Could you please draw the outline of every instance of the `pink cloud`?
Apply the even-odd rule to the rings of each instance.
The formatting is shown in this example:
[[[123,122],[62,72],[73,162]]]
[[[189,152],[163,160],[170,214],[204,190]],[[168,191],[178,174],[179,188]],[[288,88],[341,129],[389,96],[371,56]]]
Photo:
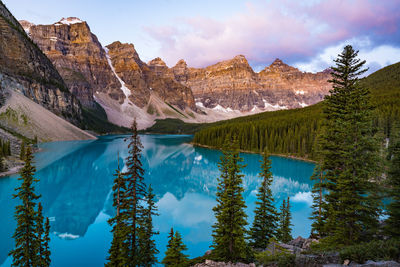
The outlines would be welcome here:
[[[339,0],[321,1],[314,4],[305,5],[294,1],[282,0],[272,0],[265,3],[248,3],[244,11],[223,21],[219,21],[204,17],[187,18],[179,19],[175,25],[169,26],[146,28],[149,35],[160,43],[160,56],[166,61],[169,66],[173,66],[179,59],[184,58],[190,66],[201,67],[242,54],[254,64],[270,64],[274,58],[279,57],[288,62],[299,60],[314,56],[319,53],[325,48],[355,37],[369,37],[371,41],[395,43],[400,40],[398,26],[400,22],[399,16],[400,12],[399,2],[395,0],[372,1],[364,0]]]

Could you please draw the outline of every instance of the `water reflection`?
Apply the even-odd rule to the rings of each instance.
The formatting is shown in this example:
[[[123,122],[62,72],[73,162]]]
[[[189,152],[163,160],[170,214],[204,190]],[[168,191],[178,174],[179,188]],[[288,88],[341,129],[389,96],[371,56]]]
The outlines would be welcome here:
[[[107,220],[113,214],[111,192],[114,171],[116,167],[118,152],[122,161],[127,155],[127,147],[124,141],[125,136],[107,136],[95,141],[47,143],[41,146],[43,151],[35,156],[39,170],[36,177],[41,178],[37,188],[42,197],[45,216],[51,217],[51,229],[53,233],[53,239],[51,243],[52,259],[55,266],[74,266],[101,265],[105,259],[111,237]],[[202,255],[209,247],[211,240],[211,226],[215,220],[211,209],[215,204],[215,194],[219,172],[217,166],[221,152],[214,150],[194,147],[186,143],[191,140],[191,136],[176,136],[146,135],[141,137],[144,145],[143,158],[143,165],[146,170],[146,183],[151,183],[157,198],[160,216],[155,219],[155,226],[161,233],[156,239],[158,248],[162,256],[165,249],[167,233],[172,226],[181,232],[188,247],[188,252],[192,257]],[[309,235],[310,192],[311,186],[309,179],[314,164],[277,157],[272,157],[272,170],[274,175],[273,192],[278,206],[284,198],[291,195],[294,229],[294,235]],[[17,184],[17,176],[0,179],[0,204],[1,208],[0,225],[0,234],[2,238],[0,245],[0,264],[6,260],[8,252],[13,246],[12,234],[15,227],[13,216],[15,202],[11,196]],[[244,170],[245,197],[250,222],[252,220],[256,190],[260,181],[258,176],[260,155],[243,154],[247,166]],[[10,258],[3,264],[8,267]]]

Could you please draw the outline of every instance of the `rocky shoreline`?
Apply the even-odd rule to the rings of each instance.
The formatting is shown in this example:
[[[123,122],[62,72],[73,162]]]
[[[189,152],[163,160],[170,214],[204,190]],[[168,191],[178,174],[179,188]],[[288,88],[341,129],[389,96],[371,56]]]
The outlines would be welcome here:
[[[218,262],[208,259],[201,263],[193,265],[195,267],[254,267],[258,266],[271,267],[276,267],[285,266],[289,267],[293,266],[304,267],[343,267],[347,266],[356,267],[400,267],[400,263],[395,261],[375,261],[369,260],[364,263],[351,262],[351,261],[347,259],[343,261],[340,258],[339,252],[319,253],[313,253],[310,249],[312,243],[318,243],[318,241],[310,238],[307,239],[300,236],[286,244],[282,243],[271,243],[264,252],[266,252],[272,255],[283,253],[287,255],[292,255],[293,261],[284,265],[280,262],[276,261],[271,261],[266,264],[256,263],[244,263]],[[210,251],[206,253],[205,257],[211,253]]]

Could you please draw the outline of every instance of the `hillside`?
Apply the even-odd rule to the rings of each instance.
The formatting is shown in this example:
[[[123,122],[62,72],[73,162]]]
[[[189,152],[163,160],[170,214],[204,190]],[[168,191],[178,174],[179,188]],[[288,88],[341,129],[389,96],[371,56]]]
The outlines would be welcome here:
[[[38,141],[82,140],[89,139],[95,139],[96,137],[82,130],[63,119],[19,93],[12,90],[6,91],[8,98],[4,105],[0,109],[0,127],[6,130],[11,129],[15,132],[29,139],[33,139],[38,138]]]

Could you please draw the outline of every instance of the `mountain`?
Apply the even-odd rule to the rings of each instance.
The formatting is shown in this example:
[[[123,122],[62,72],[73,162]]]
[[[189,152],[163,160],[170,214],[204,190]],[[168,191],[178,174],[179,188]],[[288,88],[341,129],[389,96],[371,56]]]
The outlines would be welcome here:
[[[185,62],[181,59],[172,69],[176,80],[190,87],[192,90],[198,106],[210,109],[221,109],[226,111],[237,110],[243,112],[298,108],[314,104],[322,100],[324,96],[328,93],[331,87],[327,81],[330,76],[329,71],[320,72],[315,74],[302,72],[296,68],[290,66],[277,59],[268,67],[258,73],[254,72],[246,59],[243,55],[239,55],[230,60],[220,62],[214,65],[204,68],[199,69],[193,68],[188,68]]]
[[[20,92],[27,97],[37,103],[56,114],[75,124],[79,124],[82,120],[82,111],[79,101],[68,91],[67,86],[58,72],[54,67],[50,61],[26,34],[22,27],[7,9],[1,1],[0,4],[0,30],[1,34],[0,43],[0,86],[2,90],[12,88]]]
[[[191,114],[196,108],[191,90],[173,79],[156,75],[150,66],[141,61],[133,45],[115,42],[104,48],[99,42],[96,36],[91,31],[86,22],[74,17],[68,17],[50,25],[38,25],[25,21],[20,21],[28,35],[42,50],[52,62],[66,83],[72,94],[78,98],[85,108],[99,112],[105,112],[109,121],[119,125],[129,127],[134,117],[136,117],[141,128],[147,127],[153,123],[155,118],[175,117],[182,118],[189,117],[187,113]]]
[[[50,25],[38,25],[25,21],[20,21],[26,32],[51,60],[72,92],[86,108],[102,111],[98,104],[103,108],[109,121],[122,126],[129,126],[135,116],[141,129],[152,125],[156,119],[175,118],[188,122],[211,122],[272,110],[304,107],[321,101],[331,88],[327,82],[329,71],[314,74],[302,72],[285,64],[278,59],[259,73],[254,72],[245,57],[241,55],[205,68],[189,68],[184,60],[180,60],[174,67],[169,68],[161,58],[156,58],[147,63],[143,62],[132,44],[126,44],[117,41],[104,47],[100,44],[96,36],[91,32],[88,24],[78,18],[70,17]]]
[[[270,153],[293,155],[303,157],[315,158],[315,141],[320,129],[323,103],[319,103],[305,108],[270,112],[266,112],[258,114],[215,123],[211,124],[198,126],[199,131],[195,134],[194,142],[201,145],[216,147],[222,147],[225,137],[228,135],[238,134],[240,149],[258,152],[263,151],[266,146]],[[371,100],[376,109],[374,124],[375,123],[383,137],[391,138],[391,130],[394,124],[400,122],[400,84],[399,80],[400,74],[400,62],[395,64],[388,66],[360,80],[361,86],[367,87],[371,92]],[[166,125],[156,125],[153,127],[168,129]],[[186,129],[183,125],[175,128]],[[191,128],[196,128],[192,124]]]

